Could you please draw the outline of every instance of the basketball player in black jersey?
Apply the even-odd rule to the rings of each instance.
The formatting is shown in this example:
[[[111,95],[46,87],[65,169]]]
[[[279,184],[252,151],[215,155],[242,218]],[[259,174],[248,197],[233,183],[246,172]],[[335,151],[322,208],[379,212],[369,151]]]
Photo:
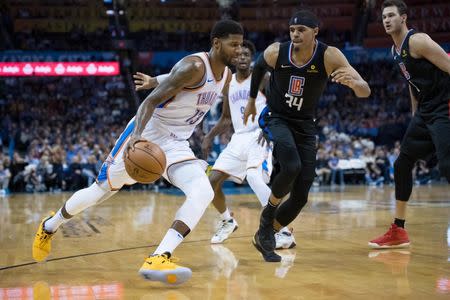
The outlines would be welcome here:
[[[267,106],[260,116],[259,123],[267,139],[273,140],[274,146],[273,154],[280,166],[280,170],[273,180],[272,189],[268,205],[262,210],[259,229],[254,237],[254,245],[262,254],[266,261],[280,261],[281,257],[274,253],[275,244],[274,237],[274,231],[291,223],[297,216],[307,201],[309,190],[315,177],[316,155],[316,131],[314,118],[318,101],[324,90],[329,77],[335,82],[348,86],[354,91],[357,97],[367,97],[371,94],[369,86],[349,63],[341,51],[316,40],[318,30],[319,21],[313,13],[303,10],[294,14],[290,20],[289,25],[291,42],[274,43],[268,47],[255,63],[251,84],[250,95],[244,114],[245,124],[251,115],[253,120],[256,113],[255,100],[260,82],[267,69],[271,72],[269,87],[270,91],[267,100]],[[289,197],[283,204],[278,207],[281,199],[289,193]]]
[[[385,0],[382,5],[382,13],[383,23],[386,33],[392,37],[394,44],[392,48],[392,53],[395,63],[409,84],[413,117],[403,139],[399,156],[394,164],[395,191],[396,197],[396,210],[394,222],[386,234],[369,242],[369,246],[375,248],[407,247],[410,243],[408,235],[404,228],[407,203],[411,195],[413,182],[412,175],[412,170],[416,161],[426,157],[433,153],[437,155],[440,173],[450,182],[450,58],[440,46],[424,33],[419,33],[412,29],[408,30],[406,23],[407,17],[407,6],[402,0]]]

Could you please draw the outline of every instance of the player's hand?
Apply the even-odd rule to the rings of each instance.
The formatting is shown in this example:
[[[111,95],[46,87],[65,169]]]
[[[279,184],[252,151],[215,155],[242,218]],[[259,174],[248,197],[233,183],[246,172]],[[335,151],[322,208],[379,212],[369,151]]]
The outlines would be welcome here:
[[[257,140],[258,144],[262,146],[262,147],[266,147],[269,146],[269,142],[266,138],[266,137],[263,132],[264,131],[260,130],[260,133]]]
[[[150,76],[139,72],[137,72],[137,73],[133,75],[134,81],[136,87],[135,88],[136,91],[144,90],[148,90],[156,87],[157,86],[157,82],[156,78]]]
[[[332,82],[335,82],[349,87],[353,89],[355,86],[357,80],[354,78],[351,69],[347,67],[341,67],[336,70],[331,74],[332,80]]]
[[[134,150],[134,147],[137,142],[141,141],[145,141],[146,140],[140,137],[141,136],[131,135],[129,140],[126,146],[124,153],[123,152],[124,158],[127,157],[128,154],[130,150]]]
[[[255,100],[256,99],[249,98],[249,99],[245,108],[244,113],[244,125],[247,125],[248,120],[251,116],[253,122],[255,121],[255,117],[257,113],[256,109]]]
[[[201,146],[201,148],[204,160],[205,159],[207,159],[211,150],[211,146],[212,144],[213,138],[208,135],[206,135],[203,140]]]

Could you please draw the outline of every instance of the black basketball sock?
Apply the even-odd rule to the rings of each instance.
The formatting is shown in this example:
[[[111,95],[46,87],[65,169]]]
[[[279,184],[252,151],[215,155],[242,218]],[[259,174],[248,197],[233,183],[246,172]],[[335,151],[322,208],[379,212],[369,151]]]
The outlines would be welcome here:
[[[395,217],[394,224],[397,225],[399,227],[404,228],[405,220],[400,219],[396,218]]]
[[[273,223],[274,218],[276,209],[277,209],[278,205],[274,205],[269,201],[267,205],[264,208],[261,214],[261,218],[260,219],[261,225],[266,226],[268,226]]]

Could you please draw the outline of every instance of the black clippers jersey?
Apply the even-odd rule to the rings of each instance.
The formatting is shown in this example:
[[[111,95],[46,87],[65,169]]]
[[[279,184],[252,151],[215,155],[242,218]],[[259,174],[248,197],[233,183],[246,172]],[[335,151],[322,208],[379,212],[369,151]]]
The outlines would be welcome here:
[[[425,58],[415,59],[410,55],[409,42],[410,37],[415,33],[415,30],[411,29],[404,38],[399,53],[395,48],[395,46],[392,47],[392,52],[395,64],[398,66],[404,78],[408,81],[415,96],[419,103],[419,110],[423,110],[427,111],[432,109],[443,102],[447,102],[450,97],[450,75],[441,70]]]
[[[328,46],[322,42],[316,41],[315,49],[311,58],[307,63],[301,66],[295,65],[291,58],[293,49],[293,45],[290,41],[280,44],[279,53],[275,68],[272,70],[270,79],[269,94],[267,102],[271,111],[276,113],[281,116],[291,119],[310,119],[314,118],[317,104],[325,88],[328,78],[324,64],[324,53]]]

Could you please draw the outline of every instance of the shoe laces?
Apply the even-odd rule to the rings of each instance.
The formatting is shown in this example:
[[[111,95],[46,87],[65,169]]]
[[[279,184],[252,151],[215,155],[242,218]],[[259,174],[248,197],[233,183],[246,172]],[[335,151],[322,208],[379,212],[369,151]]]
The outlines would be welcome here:
[[[42,245],[44,243],[48,240],[50,239],[53,234],[52,233],[48,233],[43,230],[42,231],[39,235],[40,244]]]
[[[226,229],[227,226],[234,223],[235,222],[228,222],[233,219],[229,219],[231,220],[223,220],[220,225],[220,226],[217,231],[215,235],[219,235],[223,233]]]
[[[164,253],[159,255],[157,255],[164,258],[162,262],[163,263],[165,263],[167,261],[170,263],[174,263],[179,261],[180,259],[178,257],[172,256],[167,255],[169,254]]]

